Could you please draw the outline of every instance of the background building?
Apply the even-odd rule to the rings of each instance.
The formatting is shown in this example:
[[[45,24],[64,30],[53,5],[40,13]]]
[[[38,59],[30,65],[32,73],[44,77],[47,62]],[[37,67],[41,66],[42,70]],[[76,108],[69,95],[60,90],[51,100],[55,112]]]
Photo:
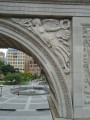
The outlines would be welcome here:
[[[39,66],[36,62],[36,61],[33,60],[33,58],[27,55],[25,55],[25,72],[31,72],[34,76],[35,72],[39,77],[41,73],[41,70]]]
[[[0,60],[5,61],[5,53],[4,52],[0,52]]]
[[[14,66],[14,68],[18,69],[19,67],[19,71],[22,72],[31,72],[34,76],[35,72],[39,77],[41,72],[39,65],[36,63],[37,62],[33,60],[33,58],[22,52],[18,50],[12,48],[8,48],[6,55],[6,64],[10,64],[10,65]]]
[[[18,67],[20,72],[24,72],[25,68],[25,53],[22,52],[18,50],[10,48],[8,48],[6,55],[6,64],[10,64],[10,65],[14,66],[14,68],[18,69]]]

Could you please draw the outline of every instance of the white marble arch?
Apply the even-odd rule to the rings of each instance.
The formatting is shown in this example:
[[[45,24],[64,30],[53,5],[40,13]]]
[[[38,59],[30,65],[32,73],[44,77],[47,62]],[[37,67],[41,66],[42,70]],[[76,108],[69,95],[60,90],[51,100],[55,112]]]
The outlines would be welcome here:
[[[21,50],[29,55],[32,55],[38,62],[42,67],[43,68],[48,79],[49,84],[51,88],[51,93],[49,99],[49,101],[54,120],[64,120],[68,119],[81,120],[85,118],[85,120],[89,120],[90,118],[90,86],[87,81],[87,63],[85,63],[87,59],[87,48],[88,47],[84,46],[84,42],[87,38],[83,35],[86,34],[88,28],[90,31],[90,0],[58,0],[12,0],[0,0],[0,18],[3,17],[6,19],[0,19],[0,47],[6,48],[8,47],[12,47]],[[56,56],[48,46],[36,35],[31,31],[9,19],[12,17],[23,17],[28,18],[33,17],[33,18],[37,17],[58,19],[63,17],[64,18],[70,18],[72,22],[71,23],[71,35],[72,33],[70,44],[71,48],[70,55],[70,60],[71,64],[69,77],[68,75],[67,77],[65,73],[64,75],[63,69],[60,64],[57,57]],[[67,78],[71,80],[73,82],[68,85],[68,82]],[[70,91],[69,87],[72,83],[72,87],[71,91]],[[70,97],[70,92],[71,92],[71,96]]]
[[[72,105],[71,98],[67,85],[65,81],[66,78],[65,78],[64,74],[61,69],[62,69],[60,64],[57,58],[54,53],[50,50],[48,46],[44,45],[46,44],[36,35],[32,33],[34,32],[28,30],[24,27],[14,22],[9,19],[0,19],[0,47],[6,48],[9,47],[15,48],[21,50],[29,55],[32,55],[38,62],[42,67],[47,77],[49,85],[50,85],[51,91],[49,100],[51,109],[54,113],[52,114],[54,115],[53,118],[59,118],[72,119]]]
[[[89,29],[90,31],[90,17],[73,17],[73,103],[74,107],[73,105],[74,111],[74,118],[83,118],[83,120],[85,120],[87,117],[87,120],[90,119],[90,90],[89,92],[90,86],[89,82],[90,78],[88,73],[88,69],[90,62],[89,64],[88,58],[89,60],[88,55],[89,54],[88,51],[89,47],[88,43],[90,38],[90,33],[88,34]]]

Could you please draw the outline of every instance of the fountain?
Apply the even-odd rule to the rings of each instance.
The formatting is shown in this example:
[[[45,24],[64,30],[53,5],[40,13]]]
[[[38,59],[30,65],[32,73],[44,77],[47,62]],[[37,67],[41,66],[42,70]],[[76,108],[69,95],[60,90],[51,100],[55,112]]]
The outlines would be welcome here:
[[[38,86],[40,87],[37,86],[33,87],[34,86],[29,87],[31,86],[26,86],[24,87],[23,85],[22,87],[14,88],[11,89],[11,93],[16,94],[18,94],[19,91],[19,95],[38,95],[49,94],[49,90],[50,91],[48,87],[44,86],[42,87]]]

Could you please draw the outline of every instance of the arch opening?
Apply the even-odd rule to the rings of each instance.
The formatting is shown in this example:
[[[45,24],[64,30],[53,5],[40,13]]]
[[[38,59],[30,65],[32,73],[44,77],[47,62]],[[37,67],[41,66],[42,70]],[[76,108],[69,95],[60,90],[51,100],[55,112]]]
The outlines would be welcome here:
[[[72,118],[72,108],[71,101],[67,86],[65,82],[64,77],[57,63],[58,63],[57,59],[54,57],[56,57],[52,52],[41,40],[38,36],[27,30],[23,27],[11,21],[5,20],[6,19],[1,19],[0,22],[0,47],[3,48],[12,47],[16,49],[18,49],[29,55],[30,55],[40,64],[44,71],[47,78],[48,82],[50,86],[51,93],[50,96],[53,102],[58,114],[58,117],[71,118]]]

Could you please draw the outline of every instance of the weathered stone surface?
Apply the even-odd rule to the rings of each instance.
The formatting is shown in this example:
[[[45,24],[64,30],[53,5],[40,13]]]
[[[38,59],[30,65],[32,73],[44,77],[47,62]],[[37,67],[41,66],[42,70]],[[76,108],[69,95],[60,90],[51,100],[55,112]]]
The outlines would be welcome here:
[[[11,46],[13,47],[21,50],[28,54],[30,54],[35,58],[33,59],[37,59],[42,66],[47,76],[48,81],[50,85],[52,95],[51,96],[57,109],[58,115],[64,117],[71,118],[72,114],[71,92],[70,65],[70,40],[70,20],[68,19],[47,19],[34,18],[21,19],[23,18],[16,19],[13,18],[9,19],[0,19],[0,27],[1,25],[0,34],[0,40],[2,41],[0,46],[6,47]],[[68,77],[68,81],[67,83],[67,79]],[[9,42],[6,41],[8,40]]]
[[[90,34],[89,32],[90,28],[90,5],[89,7],[90,1],[88,0],[79,1],[73,0],[63,1],[59,0],[49,1],[44,1],[41,0],[37,1],[24,1],[20,2],[16,1],[0,1],[0,14],[1,18],[0,19],[0,47],[4,48],[11,47],[21,50],[29,55],[32,55],[42,67],[47,77],[50,87],[51,92],[49,100],[51,107],[54,120],[76,120],[80,118],[82,120],[82,118],[86,119],[90,118],[90,74],[90,52],[90,44],[89,46]],[[82,3],[84,5],[78,5]]]
[[[82,0],[84,1],[80,0],[76,1],[78,0],[13,0],[13,2],[25,2],[26,3],[27,2],[32,3],[30,2],[37,3],[42,3],[46,4],[45,3],[55,4],[59,3],[57,4],[90,4],[90,0]],[[9,1],[7,2],[12,2],[12,0],[3,0],[3,3],[4,2]],[[2,0],[0,0],[1,2]]]
[[[27,2],[21,1],[20,2],[16,1],[17,2],[6,0],[5,2],[1,1],[0,2],[0,16],[2,17],[6,16],[7,18],[9,15],[9,17],[11,16],[18,17],[18,16],[23,18],[24,16],[24,18],[27,17],[32,17],[30,16],[37,17],[35,16],[45,17],[49,16],[49,18],[52,18],[60,16],[68,17],[75,16],[88,16],[86,17],[90,16],[90,5],[89,7],[90,1],[88,0],[86,2],[89,5],[84,5],[85,3],[85,0],[81,1],[83,0],[78,1],[80,0],[75,0],[75,2],[74,3],[68,0],[69,5],[68,3],[67,5],[67,2],[62,0],[63,4],[57,2],[57,4],[54,3],[56,2],[52,3],[53,1],[53,0],[52,1],[52,2],[50,0],[50,4],[48,3],[43,3],[47,0],[41,0],[41,2],[32,2],[34,1],[30,2],[31,1]],[[78,3],[79,1],[79,5]],[[81,5],[82,3],[83,5]],[[7,15],[8,13],[8,16]]]

